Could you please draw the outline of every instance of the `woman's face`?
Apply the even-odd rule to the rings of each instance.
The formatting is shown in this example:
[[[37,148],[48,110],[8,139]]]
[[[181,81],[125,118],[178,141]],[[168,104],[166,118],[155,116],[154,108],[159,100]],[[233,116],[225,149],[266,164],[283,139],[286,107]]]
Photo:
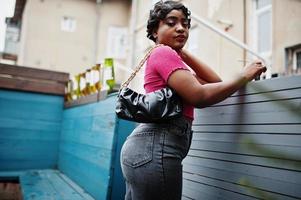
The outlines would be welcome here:
[[[188,20],[183,13],[182,10],[172,10],[172,11],[168,13],[165,19],[160,21],[157,31],[155,31],[153,35],[156,39],[156,43],[158,44],[162,44],[167,45],[176,50],[179,50],[183,48],[188,38],[189,34],[189,22]]]

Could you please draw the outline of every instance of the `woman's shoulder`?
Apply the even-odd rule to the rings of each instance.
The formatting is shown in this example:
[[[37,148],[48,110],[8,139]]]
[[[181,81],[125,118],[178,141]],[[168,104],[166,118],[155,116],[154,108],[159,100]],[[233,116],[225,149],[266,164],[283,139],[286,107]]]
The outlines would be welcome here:
[[[179,57],[179,56],[176,51],[169,46],[165,45],[162,45],[157,47],[152,51],[151,56],[151,57],[155,58],[159,57],[163,57],[162,56],[166,58],[167,57],[175,57],[173,56]]]

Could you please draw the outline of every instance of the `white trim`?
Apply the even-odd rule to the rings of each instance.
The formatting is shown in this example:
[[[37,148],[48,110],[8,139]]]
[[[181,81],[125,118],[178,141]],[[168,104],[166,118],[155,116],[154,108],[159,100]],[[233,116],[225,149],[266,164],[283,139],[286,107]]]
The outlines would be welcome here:
[[[267,11],[272,9],[272,4],[271,4],[269,5],[268,5],[264,7],[257,9],[255,4],[255,7],[256,11],[259,15],[260,14]]]

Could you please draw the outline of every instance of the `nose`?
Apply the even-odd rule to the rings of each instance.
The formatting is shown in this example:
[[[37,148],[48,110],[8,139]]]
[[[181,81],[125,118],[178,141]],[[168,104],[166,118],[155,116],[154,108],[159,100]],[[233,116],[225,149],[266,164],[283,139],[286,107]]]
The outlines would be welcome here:
[[[177,23],[176,30],[178,32],[184,32],[185,31],[185,27],[181,24],[183,23]]]

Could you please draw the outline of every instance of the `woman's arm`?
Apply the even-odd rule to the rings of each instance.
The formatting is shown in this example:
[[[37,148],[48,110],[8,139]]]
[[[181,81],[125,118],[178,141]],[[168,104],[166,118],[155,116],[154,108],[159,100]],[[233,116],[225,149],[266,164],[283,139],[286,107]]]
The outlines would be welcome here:
[[[241,75],[230,81],[224,82],[209,83],[204,85],[200,84],[196,78],[188,71],[184,70],[177,70],[171,74],[168,80],[168,85],[174,89],[185,101],[194,106],[200,108],[208,106],[222,101],[238,90],[242,87],[248,82],[252,80],[257,76],[266,71],[266,67],[261,64],[260,65],[261,61],[257,61],[245,67]]]
[[[219,82],[223,81],[221,79],[209,66],[202,62],[193,55],[186,50],[182,49],[179,53],[179,54],[185,63],[192,69],[193,69],[196,74],[198,80],[202,80],[199,82],[203,84],[206,83],[212,83]]]

